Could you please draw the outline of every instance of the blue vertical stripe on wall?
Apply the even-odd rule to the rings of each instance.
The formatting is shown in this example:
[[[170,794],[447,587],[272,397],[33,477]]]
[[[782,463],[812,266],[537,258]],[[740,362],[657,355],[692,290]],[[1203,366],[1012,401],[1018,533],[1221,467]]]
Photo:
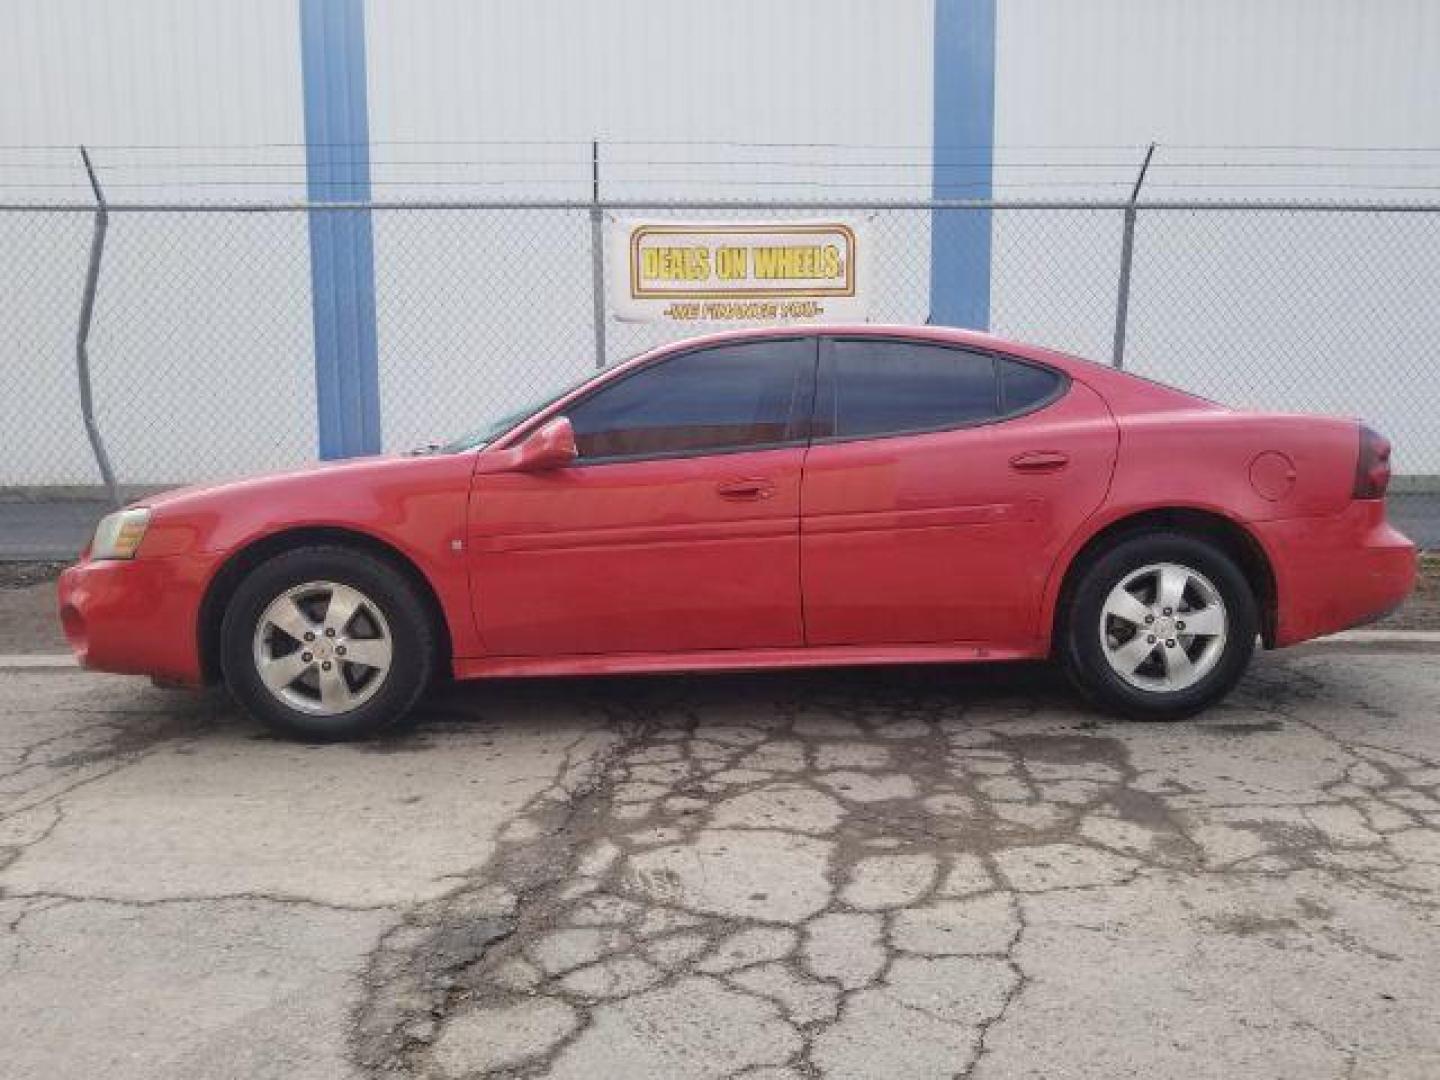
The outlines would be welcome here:
[[[936,199],[989,199],[992,195],[996,0],[934,0],[933,194]],[[990,310],[991,215],[987,210],[937,210],[932,213],[931,290],[930,322],[988,330]]]
[[[377,452],[381,446],[372,224],[369,211],[312,211],[308,214],[320,457],[332,458]],[[299,0],[308,198],[315,202],[368,200],[371,194],[363,0]]]

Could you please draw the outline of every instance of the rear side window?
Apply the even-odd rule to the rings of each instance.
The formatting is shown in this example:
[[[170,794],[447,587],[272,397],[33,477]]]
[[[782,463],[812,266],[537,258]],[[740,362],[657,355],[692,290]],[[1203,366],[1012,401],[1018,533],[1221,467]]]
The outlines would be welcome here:
[[[833,343],[833,425],[824,425],[835,437],[850,438],[954,427],[994,419],[1002,412],[995,358],[988,354],[910,342],[886,340],[840,339]]]
[[[748,342],[691,352],[654,364],[597,391],[566,412],[573,426],[581,459],[608,459],[720,452],[784,444],[798,437],[791,424],[797,394],[813,368],[814,338]]]
[[[1002,416],[1031,410],[1045,403],[1057,394],[1062,384],[1061,376],[1052,370],[1000,357],[998,361],[1000,371],[1002,396],[1001,405]]]

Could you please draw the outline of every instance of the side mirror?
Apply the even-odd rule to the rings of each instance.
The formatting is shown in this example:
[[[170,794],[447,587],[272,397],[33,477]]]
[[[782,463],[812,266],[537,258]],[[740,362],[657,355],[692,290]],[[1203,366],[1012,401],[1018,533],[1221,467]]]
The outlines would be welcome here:
[[[509,467],[514,471],[527,472],[545,471],[566,467],[577,459],[578,451],[572,426],[568,418],[562,416],[551,420],[529,435],[513,449],[514,457]]]

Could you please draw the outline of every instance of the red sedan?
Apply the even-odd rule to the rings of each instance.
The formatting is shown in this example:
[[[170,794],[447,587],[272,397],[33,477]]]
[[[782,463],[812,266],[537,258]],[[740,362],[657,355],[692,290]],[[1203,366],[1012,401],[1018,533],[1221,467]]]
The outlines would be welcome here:
[[[1121,715],[1166,719],[1195,713],[1230,691],[1256,646],[1279,647],[1374,619],[1402,602],[1415,581],[1415,548],[1385,520],[1389,443],[1356,421],[1240,412],[1068,355],[947,328],[857,327],[734,332],[667,346],[600,374],[555,398],[428,453],[352,460],[294,473],[160,495],[108,517],[59,586],[61,621],[84,666],[194,685],[223,680],[251,713],[282,731],[309,738],[355,737],[400,721],[437,674],[462,678],[1056,658],[1087,697]]]

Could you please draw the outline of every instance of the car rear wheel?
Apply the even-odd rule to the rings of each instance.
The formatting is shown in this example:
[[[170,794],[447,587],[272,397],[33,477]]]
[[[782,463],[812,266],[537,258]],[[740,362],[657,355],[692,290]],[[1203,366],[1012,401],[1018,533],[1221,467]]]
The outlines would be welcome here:
[[[1059,644],[1062,661],[1069,677],[1087,697],[1108,711],[1139,719],[1176,719],[1195,714],[1225,697],[1243,674],[1252,655],[1259,628],[1258,606],[1247,579],[1229,556],[1214,544],[1186,534],[1154,532],[1129,536],[1099,555],[1084,568],[1072,593]]]
[[[396,724],[409,712],[431,679],[435,664],[435,636],[423,601],[409,581],[382,559],[348,547],[304,547],[279,554],[254,569],[241,583],[226,610],[222,626],[222,665],[228,687],[250,714],[285,735],[314,740],[338,740],[364,736]]]

